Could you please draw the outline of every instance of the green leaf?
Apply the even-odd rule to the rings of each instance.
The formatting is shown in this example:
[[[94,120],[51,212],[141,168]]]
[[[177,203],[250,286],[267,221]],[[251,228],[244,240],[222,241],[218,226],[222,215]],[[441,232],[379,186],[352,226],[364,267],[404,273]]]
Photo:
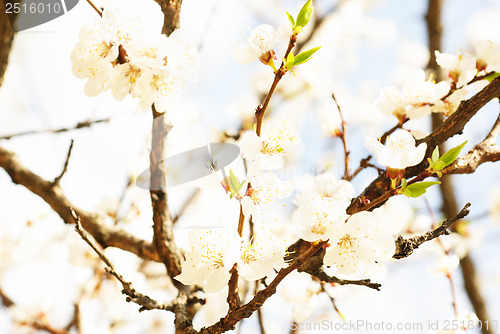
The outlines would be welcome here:
[[[288,58],[284,59],[284,67],[288,70],[290,70],[293,66],[294,60],[294,56],[292,52],[290,52],[287,57]]]
[[[498,72],[493,72],[495,73],[491,73],[483,78],[489,82],[493,81],[496,78],[500,76],[500,73]]]
[[[230,171],[230,175],[229,179],[231,187],[232,192],[236,191],[240,187],[240,183],[238,179],[233,172],[231,168]]]
[[[403,190],[402,194],[407,196],[410,197],[418,197],[422,195],[426,192],[427,188],[431,187],[431,186],[436,184],[440,184],[440,182],[438,181],[429,181],[427,182],[421,182],[409,185]]]
[[[407,180],[404,178],[402,178],[401,181],[401,188],[404,189],[407,187]]]
[[[455,161],[460,153],[460,152],[467,142],[466,140],[465,142],[458,146],[451,149],[440,157],[439,160],[444,162],[444,166],[441,169],[449,165]]]
[[[312,0],[308,0],[301,9],[297,17],[297,19],[295,27],[296,27],[300,29],[299,31],[307,25],[311,18],[313,13],[313,7]]]
[[[292,15],[287,12],[289,11],[286,11],[287,16],[291,25],[292,29],[295,27],[295,21],[293,17],[291,16]]]
[[[438,162],[437,160],[437,162],[433,164],[432,168],[434,171],[438,171],[444,168],[445,166],[445,165],[444,161],[439,160]]]
[[[315,47],[315,48],[302,52],[296,55],[295,57],[292,65],[295,66],[302,64],[308,61],[316,51],[317,51],[322,47]]]
[[[436,162],[439,158],[439,146],[437,145],[434,150],[432,154],[432,162]]]

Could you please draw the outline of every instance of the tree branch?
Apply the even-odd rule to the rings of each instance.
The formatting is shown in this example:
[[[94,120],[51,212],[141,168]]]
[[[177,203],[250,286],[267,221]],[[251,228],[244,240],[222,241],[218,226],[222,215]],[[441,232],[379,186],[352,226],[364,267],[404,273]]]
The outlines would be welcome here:
[[[264,289],[257,292],[252,300],[238,309],[231,311],[223,318],[216,323],[208,327],[205,327],[200,330],[200,334],[211,334],[220,333],[234,329],[236,324],[243,319],[251,316],[253,312],[260,308],[267,299],[275,293],[278,285],[288,274],[302,266],[307,260],[326,245],[327,241],[323,241],[312,245],[302,254],[293,261],[289,266],[281,269],[271,283]]]
[[[478,93],[469,99],[461,102],[456,112],[446,119],[442,125],[426,137],[417,141],[417,145],[423,142],[427,143],[427,149],[425,157],[421,163],[413,167],[407,168],[404,177],[407,179],[419,174],[428,167],[428,162],[426,158],[430,157],[435,146],[442,143],[451,137],[462,132],[465,125],[484,105],[493,99],[500,97],[500,76],[494,80]],[[363,210],[363,206],[367,200],[371,202],[385,193],[390,189],[390,179],[383,174],[374,180],[358,197],[353,199],[350,205],[346,210],[349,215]]]
[[[61,218],[66,224],[73,224],[74,221],[67,207],[75,207],[64,195],[60,187],[42,178],[21,164],[16,154],[0,146],[0,165],[7,173],[15,184],[21,185],[27,188],[28,190],[42,198]],[[82,225],[96,240],[103,248],[113,246],[128,251],[144,259],[155,261],[159,261],[159,257],[154,248],[151,244],[126,232],[106,225],[102,217],[74,208],[82,222]]]
[[[459,213],[454,217],[450,219],[444,221],[440,226],[433,230],[429,231],[422,235],[406,239],[399,235],[396,241],[396,251],[392,258],[399,259],[407,257],[412,254],[414,250],[418,248],[423,243],[434,239],[442,235],[447,235],[451,233],[448,229],[452,224],[468,215],[470,211],[469,212],[470,203],[467,203]]]
[[[89,127],[95,124],[101,123],[110,121],[109,120],[109,118],[104,118],[106,119],[91,120],[77,123],[74,127],[57,129],[39,130],[35,130],[22,132],[3,136],[0,137],[0,140],[4,139],[8,140],[14,137],[46,133],[61,133]]]
[[[172,218],[169,211],[166,188],[166,173],[163,161],[166,137],[172,126],[166,123],[164,115],[157,112],[153,105],[152,109],[153,113],[152,141],[150,160],[150,172],[151,176],[150,185],[150,194],[153,212],[153,243],[170,277],[173,278],[181,273],[180,262],[180,253],[173,239],[173,225]],[[172,280],[178,287],[182,286],[178,281]]]
[[[442,174],[468,174],[472,173],[482,164],[486,162],[494,162],[500,160],[500,146],[495,143],[500,130],[500,114],[487,137],[464,156],[460,157],[452,164],[442,170]]]
[[[87,234],[82,227],[80,217],[72,208],[68,208],[75,224],[75,230],[88,245],[94,250],[101,260],[105,263],[107,272],[112,275],[121,283],[123,288],[122,293],[127,296],[127,302],[133,302],[142,307],[139,310],[140,312],[146,310],[159,309],[173,311],[174,309],[173,304],[161,304],[151,298],[136,291],[130,282],[125,281],[123,277],[117,272],[113,264],[106,256],[100,248],[94,242],[90,240]]]
[[[64,164],[63,169],[59,176],[56,177],[53,182],[54,185],[59,185],[60,182],[62,178],[67,171],[69,163],[69,159],[70,159],[73,147],[74,141],[72,138],[67,154],[66,159]]]

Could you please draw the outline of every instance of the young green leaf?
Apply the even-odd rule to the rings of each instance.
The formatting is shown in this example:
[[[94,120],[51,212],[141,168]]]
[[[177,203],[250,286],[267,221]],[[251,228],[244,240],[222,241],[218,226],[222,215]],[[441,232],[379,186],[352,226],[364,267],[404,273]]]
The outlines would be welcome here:
[[[402,194],[407,196],[410,197],[418,197],[422,195],[426,192],[426,189],[433,185],[437,184],[441,184],[440,183],[439,181],[429,181],[427,182],[421,182],[412,184],[405,187],[402,193]]]
[[[297,19],[295,27],[300,29],[296,32],[299,32],[307,25],[311,18],[313,13],[313,7],[312,0],[308,0],[301,9],[297,17]]]
[[[455,161],[460,153],[460,152],[467,142],[466,140],[465,142],[458,146],[451,149],[440,157],[439,160],[444,162],[444,166],[441,169],[449,165]]]
[[[295,21],[294,19],[288,11],[286,11],[287,16],[292,28],[292,30],[295,26]]]
[[[494,72],[484,77],[484,79],[488,81],[489,82],[493,81],[493,80],[499,76],[500,76],[500,73],[498,72]]]
[[[316,47],[314,48],[300,53],[295,56],[292,65],[295,66],[302,64],[308,61],[316,51],[317,51],[322,47]]]
[[[231,168],[230,170],[230,176],[229,178],[232,192],[239,190],[240,186],[240,183],[238,179],[233,172]]]
[[[289,70],[292,69],[294,61],[294,56],[292,52],[290,52],[287,57],[288,58],[284,59],[284,65],[285,69]]]
[[[436,162],[439,158],[439,147],[437,144],[432,154],[432,162]]]

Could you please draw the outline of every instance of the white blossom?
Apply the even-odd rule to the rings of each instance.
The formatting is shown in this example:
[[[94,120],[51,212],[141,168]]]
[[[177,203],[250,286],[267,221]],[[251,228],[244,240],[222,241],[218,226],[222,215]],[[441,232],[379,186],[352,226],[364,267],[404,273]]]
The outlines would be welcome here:
[[[355,273],[365,274],[370,272],[377,268],[384,262],[390,260],[395,251],[395,244],[392,235],[383,229],[377,229],[378,222],[375,214],[371,212],[360,212],[350,217],[347,222],[337,229],[329,242],[330,246],[327,248],[323,262],[328,266],[336,266],[338,273],[349,275]]]
[[[448,117],[456,111],[461,102],[461,101],[465,99],[468,92],[466,88],[470,86],[466,86],[466,87],[455,90],[454,92],[444,99],[436,101],[431,108],[432,112],[437,113],[441,113]]]
[[[252,62],[259,59],[266,64],[269,62],[269,57],[273,57],[274,55],[273,47],[278,43],[278,33],[274,27],[267,24],[263,24],[252,30],[250,36],[247,40],[248,44],[241,44],[235,49],[234,53],[235,59],[238,63],[245,64]]]
[[[448,71],[448,75],[452,82],[456,84],[458,88],[467,84],[471,80],[472,80],[477,73],[476,64],[476,59],[472,55],[466,54],[455,55],[447,53],[442,53],[436,50],[435,53],[436,61],[441,68]]]
[[[422,143],[415,147],[415,140],[409,132],[405,130],[398,130],[388,137],[385,145],[381,144],[378,140],[371,138],[365,138],[365,147],[373,154],[378,163],[392,169],[402,170],[408,167],[416,165],[423,160],[427,147],[427,143]]]
[[[288,154],[290,147],[297,142],[297,138],[295,133],[295,129],[287,120],[276,120],[272,120],[264,121],[262,125],[262,129],[260,137],[253,131],[248,131],[244,133],[238,143],[241,149],[243,157],[248,160],[255,162],[269,170],[280,168],[283,166],[283,157]]]
[[[129,0],[125,1],[110,0],[105,3],[102,17],[96,22],[82,28],[79,35],[80,40],[73,51],[71,57],[73,64],[73,73],[80,78],[88,78],[85,88],[85,93],[89,96],[94,96],[111,88],[114,98],[120,100],[129,94],[140,99],[139,107],[142,111],[154,103],[157,110],[163,112],[173,105],[178,91],[183,88],[185,82],[193,78],[193,73],[197,67],[196,52],[190,46],[185,43],[181,33],[178,29],[168,37],[161,33],[163,22],[163,15],[159,6],[155,1],[150,0],[146,1],[139,7],[133,2]]]
[[[246,217],[255,216],[261,213],[261,204],[269,204],[276,203],[277,199],[288,197],[293,189],[292,187],[279,179],[275,174],[270,171],[262,171],[257,167],[251,166],[247,174],[247,181],[251,183],[251,187],[241,201],[243,212]]]
[[[338,180],[331,174],[325,173],[314,178],[311,183],[309,189],[300,193],[295,197],[294,202],[297,206],[292,218],[298,230],[300,237],[306,241],[327,240],[343,223],[347,217],[346,208],[354,194],[354,190],[352,186],[348,181]]]
[[[194,229],[189,235],[189,243],[191,250],[185,254],[185,260],[181,263],[182,273],[174,278],[185,285],[194,284],[199,284],[204,286],[205,291],[210,292],[215,292],[223,288],[228,283],[230,276],[230,271],[238,256],[240,244],[240,239],[237,234],[225,230],[219,229],[204,230]]]
[[[449,92],[450,86],[449,82],[443,81],[436,83],[430,77],[427,81],[425,78],[425,72],[422,70],[418,70],[409,79],[407,84],[403,86],[401,90],[394,86],[387,87],[383,89],[380,95],[375,102],[375,106],[383,113],[387,115],[392,114],[402,121],[407,117],[411,119],[420,118],[424,117],[430,114],[432,110],[432,105],[436,103]]]
[[[248,244],[242,246],[239,258],[237,264],[239,274],[249,281],[254,281],[262,278],[273,272],[273,269],[280,270],[285,264],[283,258],[285,254],[285,246],[282,241],[280,241],[273,237],[271,233],[267,235],[254,237]]]
[[[478,71],[485,70],[486,72],[493,71],[500,71],[500,45],[489,40],[482,40],[477,42],[475,46],[477,54],[476,65]]]

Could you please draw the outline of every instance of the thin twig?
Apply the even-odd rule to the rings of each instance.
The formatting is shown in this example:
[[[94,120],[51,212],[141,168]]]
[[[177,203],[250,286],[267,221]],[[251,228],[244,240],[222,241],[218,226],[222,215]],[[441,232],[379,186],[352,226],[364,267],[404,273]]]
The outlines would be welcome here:
[[[87,0],[87,1],[98,14],[102,17],[102,10],[97,7],[91,0]]]
[[[425,234],[406,239],[399,235],[396,241],[396,251],[392,258],[399,259],[407,257],[412,254],[414,250],[418,248],[423,243],[434,239],[442,235],[446,235],[451,233],[448,229],[452,224],[468,215],[470,211],[469,212],[470,203],[466,203],[462,210],[454,217],[450,219],[446,220],[437,228],[427,232]]]
[[[330,300],[334,309],[342,320],[346,323],[346,319],[342,313],[341,313],[336,304],[334,297],[332,297],[326,289],[324,283],[320,283],[321,291],[322,292],[326,294]]]
[[[42,320],[37,319],[30,323],[24,323],[24,325],[27,325],[37,330],[40,330],[45,331],[51,334],[69,334],[69,331],[67,331],[63,329],[58,329],[53,327],[49,324]]]
[[[351,180],[349,165],[350,158],[349,157],[350,153],[347,147],[347,125],[343,117],[343,112],[342,114],[341,108],[334,94],[332,93],[331,95],[337,107],[339,114],[341,122],[341,128],[340,137],[343,144],[344,154],[344,174],[343,179],[346,180]]]
[[[98,245],[91,241],[87,234],[82,227],[80,218],[72,208],[68,208],[75,222],[75,230],[80,236],[95,252],[104,263],[105,263],[107,272],[115,277],[121,284],[123,288],[122,293],[126,295],[128,302],[133,302],[141,306],[139,310],[140,311],[155,309],[159,309],[173,311],[175,307],[171,304],[162,304],[151,298],[136,291],[130,282],[125,281],[123,277],[117,272],[113,264],[102,251]]]
[[[373,283],[370,279],[354,280],[340,279],[334,276],[331,276],[327,274],[320,268],[313,271],[307,270],[307,272],[320,281],[326,283],[342,285],[354,285],[365,286],[372,289],[379,291],[382,285],[378,283]]]
[[[59,176],[56,177],[53,182],[54,185],[59,185],[60,182],[62,178],[67,171],[73,147],[74,142],[73,138],[70,143],[70,145],[67,154],[63,169]]]
[[[75,126],[68,128],[55,129],[41,130],[33,130],[2,136],[0,138],[1,141],[3,139],[8,140],[15,137],[48,133],[62,133],[89,127],[95,124],[101,123],[109,121],[109,117],[105,119],[101,119],[81,122],[77,123]]]
[[[255,113],[256,119],[256,133],[259,137],[261,133],[262,123],[270,101],[273,94],[279,82],[283,76],[286,72],[284,69],[284,62],[283,60],[279,68],[276,72],[273,82],[265,99],[264,103],[258,106]],[[297,41],[297,35],[293,33],[290,37],[289,43],[283,59],[286,59],[289,54],[295,45]]]

